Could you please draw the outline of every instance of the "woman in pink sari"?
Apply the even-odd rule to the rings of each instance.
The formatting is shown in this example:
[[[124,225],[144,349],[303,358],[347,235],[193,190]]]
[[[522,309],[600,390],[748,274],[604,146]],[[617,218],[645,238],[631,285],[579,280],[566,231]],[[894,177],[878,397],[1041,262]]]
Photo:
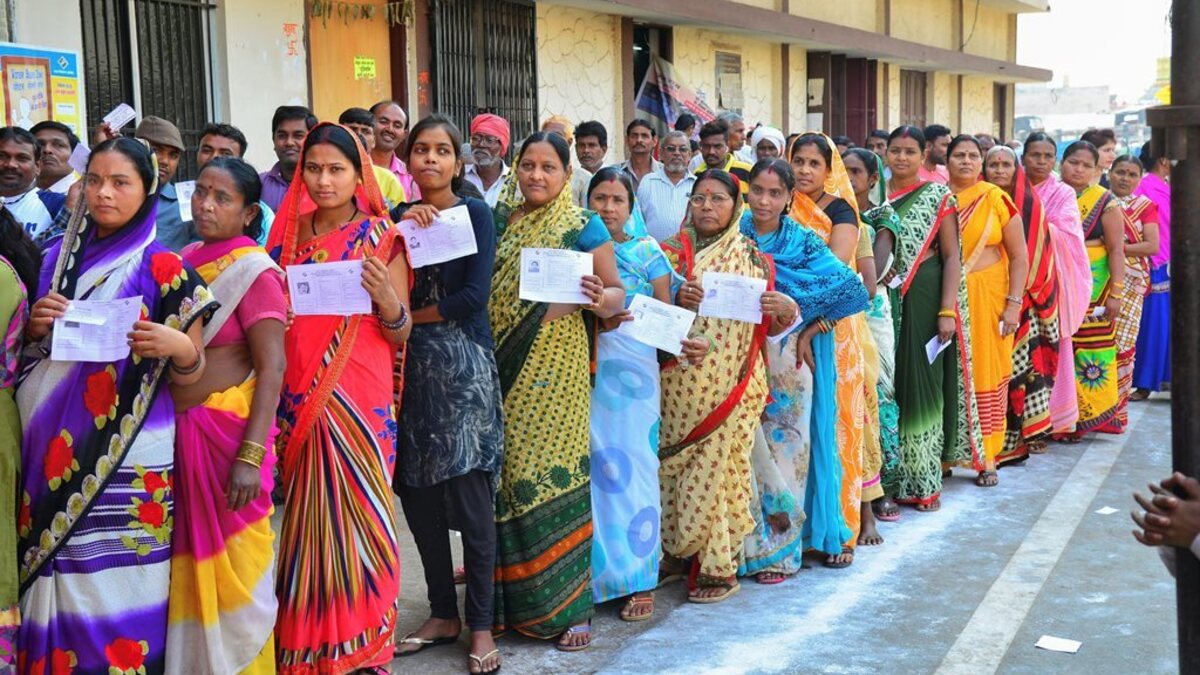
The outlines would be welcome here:
[[[1050,233],[1059,282],[1059,319],[1060,323],[1059,364],[1050,400],[1053,432],[1061,433],[1073,431],[1079,415],[1074,373],[1074,348],[1071,338],[1083,323],[1091,297],[1093,279],[1081,227],[1081,219],[1074,189],[1062,182],[1053,172],[1057,156],[1056,142],[1044,132],[1035,132],[1026,139],[1022,161],[1027,174],[1043,204],[1046,219],[1050,225]]]
[[[202,241],[185,248],[180,255],[202,277],[221,306],[202,331],[206,360],[211,366],[198,383],[171,386],[176,409],[175,536],[172,554],[166,665],[167,673],[275,673],[273,630],[277,605],[273,585],[274,537],[271,526],[275,420],[285,364],[283,352],[287,308],[280,269],[255,240],[263,225],[258,204],[262,185],[254,169],[238,158],[217,158],[208,163],[197,178],[192,204],[193,219]]]

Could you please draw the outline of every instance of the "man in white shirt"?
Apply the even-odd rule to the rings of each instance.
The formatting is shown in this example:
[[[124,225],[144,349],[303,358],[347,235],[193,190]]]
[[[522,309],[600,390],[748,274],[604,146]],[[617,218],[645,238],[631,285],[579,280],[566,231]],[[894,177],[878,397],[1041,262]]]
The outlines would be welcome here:
[[[67,124],[51,120],[45,120],[33,126],[30,130],[41,144],[42,153],[37,184],[39,188],[65,195],[70,187],[82,177],[67,163],[80,140]]]
[[[638,118],[627,124],[625,142],[628,159],[620,165],[621,169],[630,176],[636,189],[642,177],[661,169],[661,163],[652,156],[655,145],[657,132],[648,121]]]
[[[510,143],[510,127],[508,121],[497,115],[488,112],[475,116],[470,125],[470,141],[474,163],[467,166],[464,175],[465,179],[475,185],[484,196],[485,202],[493,208],[496,204],[510,169],[502,159],[507,155]]]
[[[646,175],[637,187],[636,203],[642,214],[648,234],[660,242],[678,233],[687,210],[690,193],[697,178],[693,172],[688,171],[688,163],[691,152],[690,141],[682,131],[672,131],[664,136],[660,145],[661,166],[654,172]]]
[[[42,154],[40,143],[32,133],[22,127],[0,127],[0,196],[4,206],[33,238],[50,226],[64,206],[65,195],[38,189],[36,183],[40,171],[39,167]]]

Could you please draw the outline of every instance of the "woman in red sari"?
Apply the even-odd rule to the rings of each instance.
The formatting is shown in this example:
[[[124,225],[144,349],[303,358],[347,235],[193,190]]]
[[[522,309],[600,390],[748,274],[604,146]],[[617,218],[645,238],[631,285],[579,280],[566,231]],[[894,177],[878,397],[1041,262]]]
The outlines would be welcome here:
[[[286,506],[280,530],[276,587],[280,607],[276,625],[277,667],[280,673],[344,673],[359,670],[384,672],[392,657],[399,584],[399,563],[391,488],[396,442],[395,379],[390,365],[412,328],[408,308],[410,272],[397,231],[386,218],[386,211],[366,153],[356,136],[338,125],[321,124],[308,134],[301,152],[298,176],[283,199],[267,248],[283,268],[339,261],[363,261],[362,285],[371,296],[372,313],[347,316],[313,315],[296,316],[285,337],[286,369],[280,409],[280,458]]]

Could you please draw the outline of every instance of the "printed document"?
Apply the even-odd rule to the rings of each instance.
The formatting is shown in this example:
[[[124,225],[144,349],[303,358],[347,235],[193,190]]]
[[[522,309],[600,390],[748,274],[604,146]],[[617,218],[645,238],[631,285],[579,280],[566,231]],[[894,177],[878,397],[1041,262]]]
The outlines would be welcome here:
[[[56,319],[52,333],[51,361],[100,362],[110,362],[124,360],[130,353],[128,335],[139,318],[142,305],[142,297],[137,296],[123,299],[101,301],[71,300],[63,317]]]
[[[695,313],[684,308],[664,303],[654,298],[643,295],[635,295],[628,309],[633,317],[632,321],[623,322],[616,331],[642,343],[677,356],[682,353],[681,341],[688,338],[689,332],[696,317]]]
[[[756,324],[762,323],[761,297],[766,290],[767,281],[728,273],[704,272],[702,279],[704,297],[699,307],[699,316],[736,320]]]
[[[398,225],[405,241],[411,263],[414,268],[420,268],[476,254],[477,246],[473,228],[467,207],[463,205],[441,211],[429,227],[421,228],[412,220],[403,220]]]
[[[362,285],[363,260],[352,260],[327,263],[294,265],[288,266],[286,273],[293,312],[296,316],[311,315],[326,315],[345,316],[370,313],[372,305],[369,293]]]
[[[593,301],[581,290],[582,277],[593,273],[593,254],[560,249],[523,248],[521,252],[519,290],[519,299],[538,302],[580,304],[587,305]]]

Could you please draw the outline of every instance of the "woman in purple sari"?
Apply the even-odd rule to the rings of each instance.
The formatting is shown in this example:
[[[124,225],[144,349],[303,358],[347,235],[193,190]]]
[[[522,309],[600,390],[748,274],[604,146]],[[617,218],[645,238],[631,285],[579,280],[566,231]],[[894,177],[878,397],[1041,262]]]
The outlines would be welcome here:
[[[47,250],[26,337],[26,365],[16,398],[22,419],[22,487],[17,517],[21,624],[17,655],[21,672],[158,673],[163,672],[173,519],[174,409],[166,383],[189,384],[203,375],[202,321],[217,305],[197,274],[155,239],[157,172],[152,152],[140,141],[119,137],[98,145],[92,152],[83,182],[86,207],[75,212],[62,239]],[[75,301],[116,301],[134,298],[141,317],[129,327],[127,355],[112,361],[98,362],[55,360],[53,331],[66,331],[72,324],[57,322]]]

